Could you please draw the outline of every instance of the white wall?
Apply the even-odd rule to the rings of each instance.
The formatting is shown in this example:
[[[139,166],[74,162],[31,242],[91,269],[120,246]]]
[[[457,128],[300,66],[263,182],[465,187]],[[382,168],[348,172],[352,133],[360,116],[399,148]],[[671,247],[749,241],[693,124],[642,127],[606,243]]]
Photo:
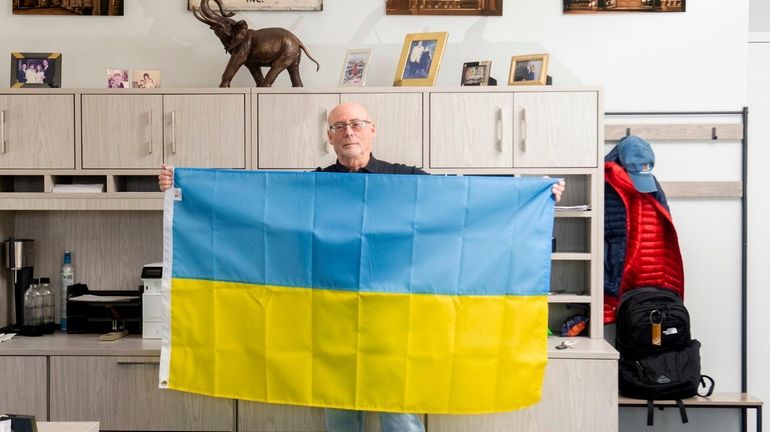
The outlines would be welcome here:
[[[391,85],[405,32],[450,31],[437,86],[457,86],[463,61],[493,59],[492,76],[506,84],[511,55],[545,52],[551,53],[551,74],[556,84],[603,84],[606,111],[738,110],[747,103],[747,39],[749,0],[701,0],[688,2],[688,12],[667,14],[627,13],[584,15],[562,15],[559,0],[505,0],[503,17],[459,17],[385,16],[384,0],[326,1],[322,12],[245,12],[237,14],[254,28],[274,26],[288,28],[298,36],[321,65],[321,72],[305,57],[301,70],[306,87],[336,87],[346,48],[374,48],[372,68],[366,83],[371,86]],[[0,56],[13,52],[63,52],[63,87],[104,87],[107,67],[163,70],[162,87],[216,87],[228,58],[214,34],[185,10],[186,0],[127,0],[124,17],[35,17],[11,15],[10,1],[0,10]],[[704,370],[717,378],[719,391],[740,391],[738,291],[740,214],[735,202],[672,202],[672,212],[680,234],[687,281],[687,303],[693,312],[695,333],[704,345]],[[737,415],[731,412],[690,410],[691,425],[683,427],[672,409],[658,415],[655,428],[646,428],[640,410],[624,409],[621,413],[621,430],[673,431],[678,430],[736,430]],[[685,158],[656,148],[659,153],[656,173],[663,181],[676,174],[684,164],[707,179],[713,174],[735,169],[734,151],[724,159],[708,159],[700,150],[684,151]],[[242,69],[234,79],[233,86],[253,86],[249,73]],[[750,279],[752,293],[763,291],[764,276]],[[9,82],[9,63],[0,66],[0,84]],[[761,225],[765,210],[753,207],[754,226]],[[761,262],[751,258],[750,265],[759,270],[767,267],[765,256]],[[285,72],[276,83],[277,88],[290,85]],[[758,305],[755,313],[767,315]],[[717,315],[724,325],[711,321]],[[734,181],[735,170],[726,175]]]

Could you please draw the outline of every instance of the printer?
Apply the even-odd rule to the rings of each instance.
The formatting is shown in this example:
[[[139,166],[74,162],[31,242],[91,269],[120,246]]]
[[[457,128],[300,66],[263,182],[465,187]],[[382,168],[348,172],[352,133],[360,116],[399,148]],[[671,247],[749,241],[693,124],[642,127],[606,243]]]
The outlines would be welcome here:
[[[162,278],[162,262],[155,262],[143,266],[141,278],[143,284],[142,303],[142,335],[143,339],[162,339],[162,298],[161,294]]]

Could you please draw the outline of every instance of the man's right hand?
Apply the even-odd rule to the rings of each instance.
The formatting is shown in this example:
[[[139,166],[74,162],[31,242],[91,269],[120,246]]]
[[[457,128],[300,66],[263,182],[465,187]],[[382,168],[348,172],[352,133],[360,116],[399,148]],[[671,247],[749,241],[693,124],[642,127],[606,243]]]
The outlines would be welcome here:
[[[161,191],[165,191],[173,186],[173,167],[162,164],[161,170],[159,176],[159,187]]]

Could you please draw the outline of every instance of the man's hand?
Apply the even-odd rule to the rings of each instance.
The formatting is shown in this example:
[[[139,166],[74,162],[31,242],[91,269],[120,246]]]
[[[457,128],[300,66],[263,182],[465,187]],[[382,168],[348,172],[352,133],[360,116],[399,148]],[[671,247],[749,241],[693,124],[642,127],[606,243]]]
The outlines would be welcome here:
[[[173,167],[162,164],[161,170],[159,176],[158,175],[159,181],[159,187],[161,191],[165,191],[173,186]]]
[[[553,185],[551,190],[554,198],[555,202],[559,202],[561,198],[561,196],[565,189],[566,185],[565,181],[564,180],[560,180],[559,182]]]

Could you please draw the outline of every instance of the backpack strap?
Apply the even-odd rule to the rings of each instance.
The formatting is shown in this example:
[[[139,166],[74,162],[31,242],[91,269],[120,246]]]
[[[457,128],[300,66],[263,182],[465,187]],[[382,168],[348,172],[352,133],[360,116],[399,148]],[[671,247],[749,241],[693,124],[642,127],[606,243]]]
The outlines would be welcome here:
[[[688,423],[688,419],[685,406],[682,400],[677,398],[676,402],[679,409],[680,415],[683,424],[684,423]]]
[[[712,395],[715,385],[715,383],[713,379],[709,376],[705,375],[701,375],[700,382],[701,386],[705,388],[707,393],[703,394],[698,393],[698,396],[704,397],[708,397]],[[706,382],[707,381],[711,384],[707,384]]]
[[[649,426],[653,426],[654,420],[654,405],[653,400],[647,400],[647,425]]]

